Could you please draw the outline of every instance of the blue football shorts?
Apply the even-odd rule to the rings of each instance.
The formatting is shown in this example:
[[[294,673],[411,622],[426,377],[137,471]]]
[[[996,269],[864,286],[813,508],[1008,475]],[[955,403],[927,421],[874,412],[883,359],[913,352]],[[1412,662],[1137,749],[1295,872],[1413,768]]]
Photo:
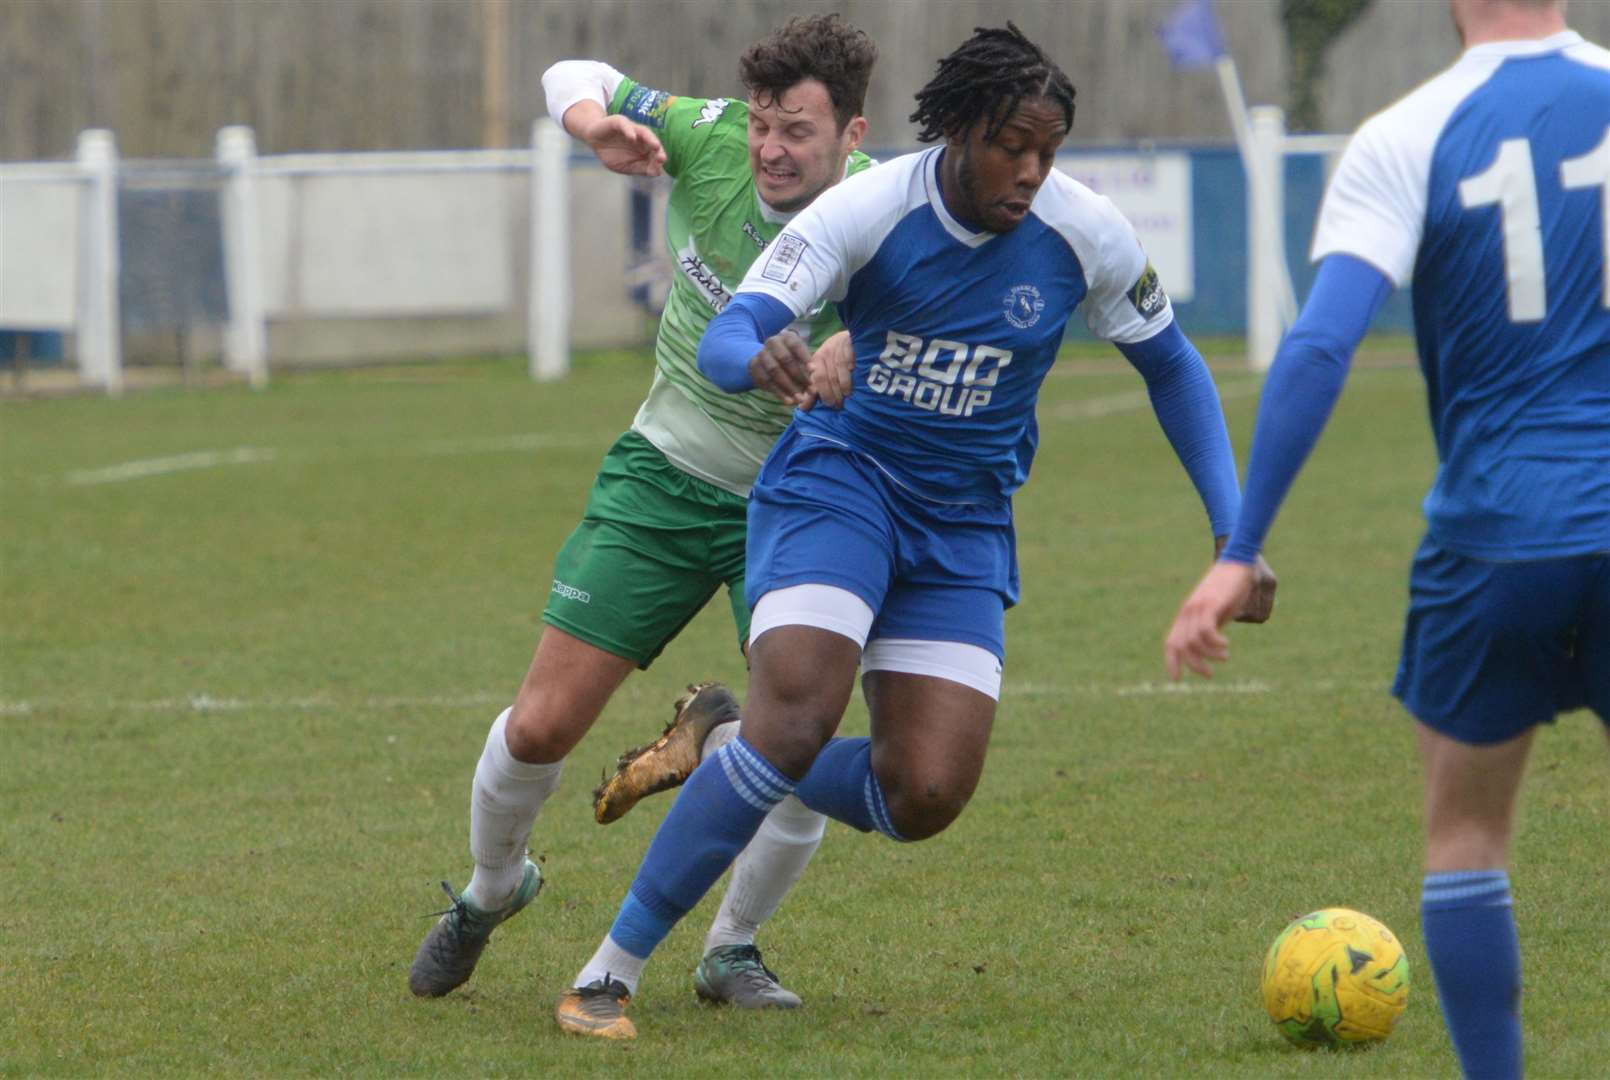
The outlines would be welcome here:
[[[1004,660],[1004,609],[1016,602],[1018,579],[1010,504],[943,504],[918,495],[891,479],[870,457],[838,443],[789,428],[772,451],[753,488],[748,509],[746,597],[751,609],[766,592],[804,584],[832,585],[857,595],[876,614],[869,637],[958,642],[977,646]]]
[[[1610,553],[1534,561],[1488,562],[1445,551],[1427,535],[1415,555],[1410,577],[1410,598],[1401,659],[1393,691],[1415,717],[1437,731],[1468,744],[1487,744],[1507,740],[1561,713],[1586,706],[1610,724]]]

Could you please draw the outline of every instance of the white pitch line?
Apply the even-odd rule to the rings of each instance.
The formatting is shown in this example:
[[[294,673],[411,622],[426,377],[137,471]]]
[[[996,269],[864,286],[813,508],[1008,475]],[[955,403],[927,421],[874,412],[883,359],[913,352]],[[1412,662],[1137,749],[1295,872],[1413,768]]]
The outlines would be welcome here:
[[[1003,682],[1002,690],[1005,695],[1017,697],[1047,697],[1077,694],[1088,696],[1112,696],[1119,697],[1202,694],[1264,694],[1274,692],[1276,688],[1267,683],[1247,680],[1226,682],[1206,682],[1199,680],[1177,683],[1142,683],[1118,686],[1091,684],[1070,687],[1057,684],[1026,681],[1014,682],[1008,677]],[[1305,691],[1314,690],[1315,686],[1310,685],[1300,688]]]
[[[183,712],[206,714],[249,711],[384,710],[403,708],[454,708],[483,707],[510,703],[510,696],[485,692],[415,697],[378,697],[352,701],[315,697],[253,699],[215,696],[200,692],[179,698],[113,701],[72,701],[68,700],[0,701],[0,716],[26,716],[45,711],[79,712],[101,710]]]
[[[1057,421],[1097,419],[1150,407],[1149,395],[1143,389],[1059,404],[1043,414],[1043,419]],[[1261,390],[1261,382],[1253,379],[1242,382],[1228,384],[1220,383],[1218,389],[1221,400],[1253,396]]]
[[[250,447],[240,447],[235,449],[201,451],[165,457],[136,460],[104,468],[75,471],[67,474],[66,483],[77,486],[112,483],[179,472],[233,465],[273,461],[276,456],[276,450]]]
[[[159,458],[139,459],[107,467],[69,472],[64,479],[71,486],[101,485],[196,470],[279,460],[282,455],[273,448],[240,447],[227,450],[207,450]],[[593,440],[579,437],[526,433],[522,434],[429,441],[407,449],[394,456],[454,456],[584,445]],[[1149,397],[1143,389],[1064,403],[1044,412],[1043,419],[1050,421],[1097,419],[1150,407]],[[1220,400],[1253,396],[1262,386],[1258,380],[1219,385]],[[307,455],[297,455],[298,460],[309,459]],[[350,457],[369,457],[362,453]]]
[[[70,712],[141,711],[206,714],[222,714],[251,711],[371,711],[401,709],[435,709],[496,707],[509,704],[509,695],[482,691],[439,695],[372,697],[348,701],[315,695],[278,698],[224,697],[200,691],[180,697],[138,700],[0,700],[0,718],[23,717],[51,711]],[[1120,697],[1219,695],[1265,695],[1279,693],[1300,695],[1384,690],[1383,680],[1312,680],[1293,685],[1275,684],[1257,680],[1166,682],[1147,682],[1119,685],[1092,683],[1068,685],[1012,679],[1008,676],[1001,689],[1005,697]]]
[[[1166,695],[1223,694],[1257,695],[1270,693],[1274,689],[1269,684],[1257,681],[1211,682],[1203,681],[1186,682],[1142,683],[1117,688],[1113,693],[1119,697]]]
[[[102,468],[69,472],[64,479],[67,484],[77,486],[115,483],[186,471],[274,461],[297,461],[360,460],[401,457],[446,457],[592,445],[597,440],[578,436],[559,436],[540,433],[522,433],[513,435],[434,440],[399,448],[390,448],[378,453],[360,450],[352,453],[322,454],[293,451],[286,454],[271,448],[242,447],[228,450],[209,450],[158,458],[140,459]]]
[[[416,452],[425,456],[450,456],[585,445],[595,440],[572,436],[557,436],[540,433],[526,433],[512,435],[436,440],[421,444]]]

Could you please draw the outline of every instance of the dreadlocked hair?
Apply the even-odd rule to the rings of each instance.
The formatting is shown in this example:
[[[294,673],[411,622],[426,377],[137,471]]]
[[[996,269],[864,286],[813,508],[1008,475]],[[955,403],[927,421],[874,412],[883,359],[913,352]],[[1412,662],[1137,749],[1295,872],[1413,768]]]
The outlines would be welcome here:
[[[994,139],[1023,98],[1045,97],[1061,106],[1066,127],[1072,129],[1075,89],[1069,79],[1045,53],[1009,21],[1005,28],[975,28],[974,36],[939,61],[937,74],[916,94],[917,110],[908,118],[921,128],[918,139],[927,142],[967,131],[982,119],[985,123],[984,140]]]

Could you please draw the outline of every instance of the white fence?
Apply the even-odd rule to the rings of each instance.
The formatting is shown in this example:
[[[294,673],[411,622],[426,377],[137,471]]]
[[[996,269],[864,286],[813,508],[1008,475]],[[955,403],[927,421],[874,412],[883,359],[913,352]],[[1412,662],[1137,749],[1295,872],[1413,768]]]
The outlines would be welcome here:
[[[1247,212],[1248,228],[1247,338],[1248,367],[1258,372],[1269,369],[1282,336],[1295,318],[1298,308],[1286,256],[1284,161],[1289,154],[1325,154],[1329,159],[1328,175],[1347,143],[1346,136],[1324,135],[1292,136],[1285,133],[1283,111],[1277,106],[1260,106],[1250,109],[1250,152],[1248,156]]]
[[[0,327],[35,331],[76,332],[82,378],[114,392],[121,388],[122,376],[118,336],[115,153],[109,132],[87,131],[80,136],[76,163],[0,165]]]
[[[119,303],[135,260],[177,262],[171,252],[141,249],[133,222],[119,220],[119,199],[155,192],[205,195],[176,205],[195,235],[220,249],[224,300],[213,313],[203,301],[167,302],[151,320],[184,324],[214,316],[222,327],[222,362],[260,387],[268,377],[270,326],[397,321],[496,320],[519,327],[534,379],[558,378],[568,371],[571,251],[567,137],[549,120],[534,125],[532,150],[257,156],[251,129],[232,127],[219,132],[214,163],[120,163],[110,132],[86,131],[74,163],[0,166],[0,328],[71,333],[81,379],[115,394],[123,387],[123,334],[130,319]],[[154,266],[168,292],[217,290],[168,266]]]
[[[630,301],[627,182],[577,154],[557,124],[537,122],[530,150],[258,156],[250,128],[221,130],[213,161],[187,163],[121,162],[109,131],[83,132],[74,163],[0,165],[0,327],[70,334],[81,379],[115,394],[123,384],[125,339],[144,326],[179,324],[181,353],[185,328],[200,324],[222,363],[260,387],[275,364],[524,349],[533,379],[558,378],[566,372],[574,328],[590,344],[619,344],[644,338],[647,316]],[[1265,369],[1296,309],[1285,253],[1283,162],[1285,154],[1339,154],[1345,138],[1285,135],[1280,109],[1252,109],[1247,167],[1247,341],[1249,366]],[[1190,170],[1185,152],[1151,150],[1066,156],[1058,165],[1107,194],[1134,220],[1175,300],[1189,300],[1200,260],[1193,251]],[[639,258],[662,257],[657,229],[638,238]],[[209,248],[211,255],[188,257],[188,247]]]

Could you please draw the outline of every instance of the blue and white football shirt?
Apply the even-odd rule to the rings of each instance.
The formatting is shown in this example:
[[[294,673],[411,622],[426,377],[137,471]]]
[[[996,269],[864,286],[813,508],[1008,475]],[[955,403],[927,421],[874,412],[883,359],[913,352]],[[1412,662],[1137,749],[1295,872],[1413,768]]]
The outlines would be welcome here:
[[[751,267],[739,291],[765,294],[801,317],[825,301],[835,303],[853,339],[856,361],[852,393],[841,410],[819,409],[797,414],[794,423],[806,435],[833,440],[871,455],[896,481],[926,498],[947,502],[1003,502],[1025,479],[1038,441],[1033,412],[1038,390],[1055,357],[1068,319],[1082,302],[1091,332],[1117,343],[1143,342],[1171,324],[1172,309],[1130,225],[1110,202],[1054,169],[1037,193],[1025,221],[1009,233],[975,232],[954,219],[943,204],[938,177],[942,147],[896,159],[836,184],[800,213]]]
[[[1360,127],[1330,184],[1316,231],[1312,257],[1350,254],[1378,268],[1399,286],[1412,278],[1415,326],[1441,468],[1424,505],[1432,536],[1442,547],[1471,557],[1494,560],[1568,556],[1610,549],[1610,185],[1610,53],[1564,31],[1541,41],[1507,41],[1474,46],[1453,66]]]

